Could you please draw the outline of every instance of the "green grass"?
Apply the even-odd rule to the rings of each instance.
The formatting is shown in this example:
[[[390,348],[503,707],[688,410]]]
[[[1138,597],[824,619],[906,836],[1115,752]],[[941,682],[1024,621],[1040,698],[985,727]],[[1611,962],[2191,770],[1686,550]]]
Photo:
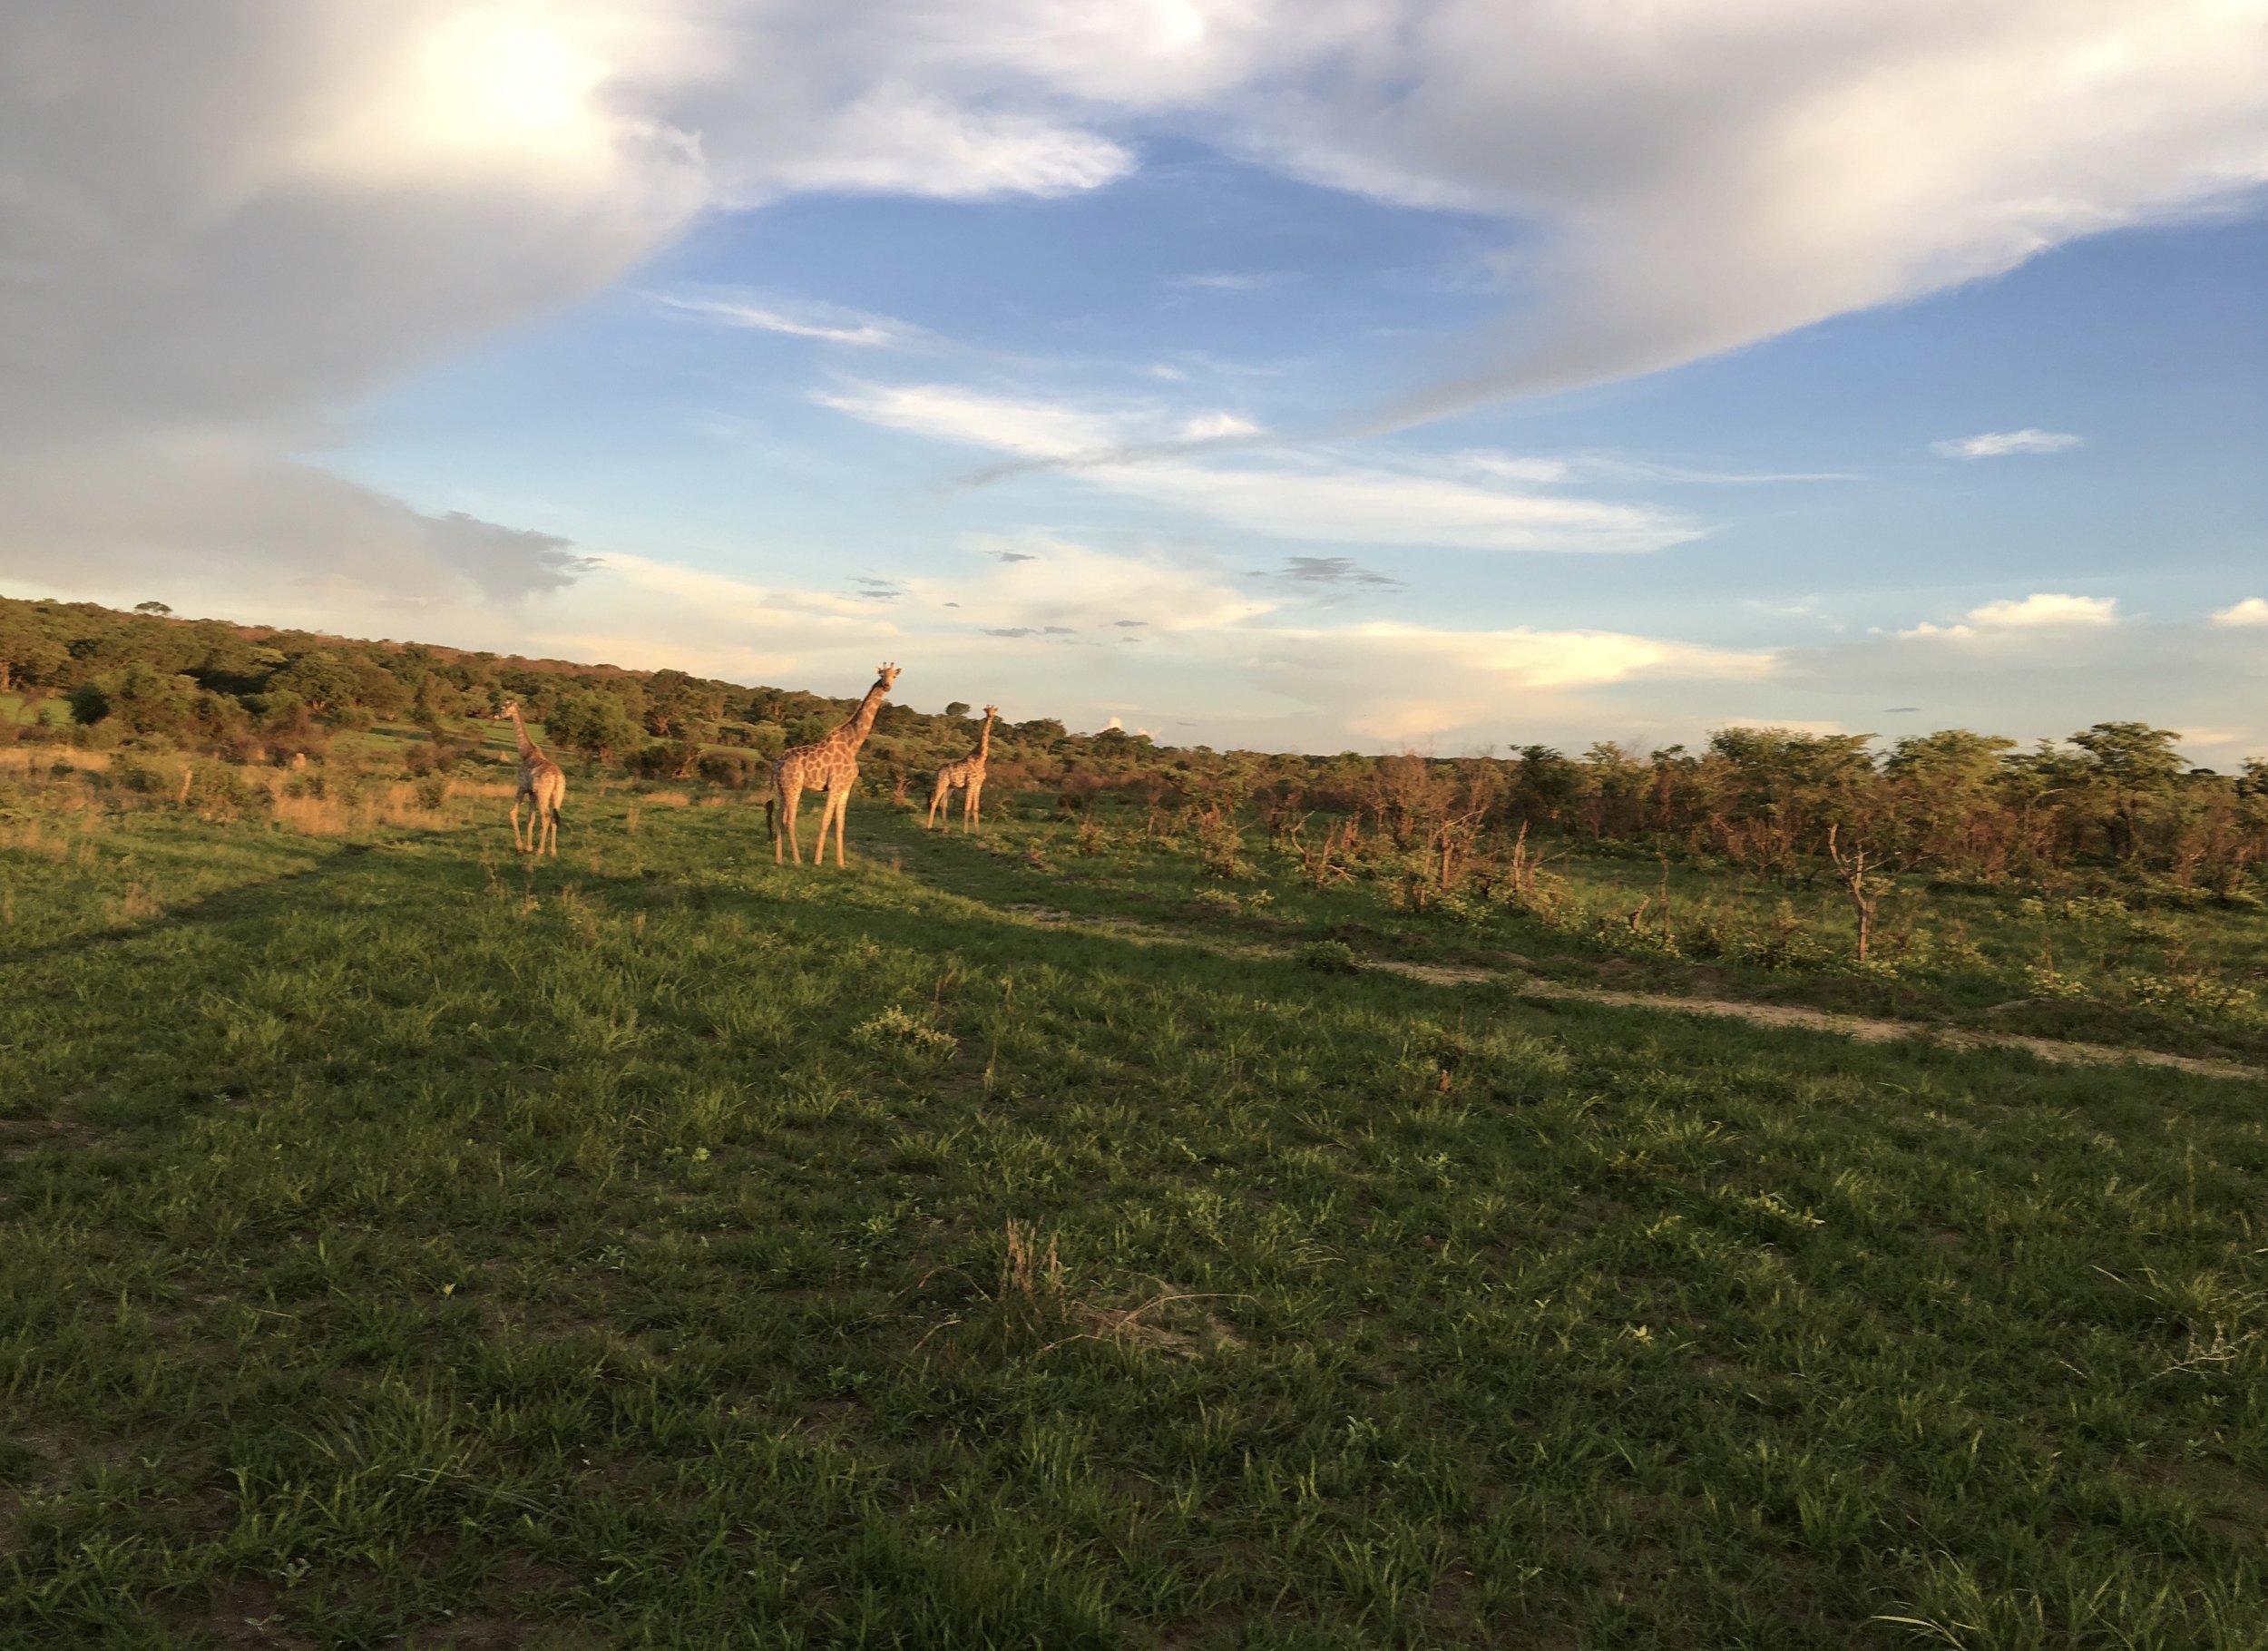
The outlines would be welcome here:
[[[955,874],[992,898],[1038,900],[1073,913],[1242,932],[1339,935],[1372,956],[1492,962],[1509,953],[1530,972],[1572,981],[1691,995],[1729,996],[2022,1033],[2125,1043],[2197,1055],[2268,1056],[2268,912],[2237,904],[2181,909],[2080,894],[2044,899],[2005,889],[1936,885],[1917,875],[1896,879],[1880,904],[1872,965],[1854,962],[1856,921],[1847,896],[1826,884],[1804,888],[1731,871],[1550,844],[1540,900],[1529,906],[1465,894],[1431,906],[1412,904],[1391,876],[1364,875],[1316,890],[1298,876],[1296,860],[1246,829],[1236,875],[1217,875],[1188,838],[1148,835],[1139,810],[1099,806],[1085,831],[1032,798],[1013,815],[1002,811],[982,847],[938,844],[928,853],[957,855]]]
[[[2268,1640],[2263,1099],[2258,1086],[1556,1003],[1018,921],[1009,904],[1168,907],[1166,888],[1092,883],[990,853],[860,805],[849,873],[774,868],[756,809],[657,806],[582,787],[555,863],[523,867],[500,818],[333,842],[150,811],[47,817],[43,796],[0,796],[15,847],[0,848],[0,1645],[30,1646],[415,1646],[2251,1647]]]

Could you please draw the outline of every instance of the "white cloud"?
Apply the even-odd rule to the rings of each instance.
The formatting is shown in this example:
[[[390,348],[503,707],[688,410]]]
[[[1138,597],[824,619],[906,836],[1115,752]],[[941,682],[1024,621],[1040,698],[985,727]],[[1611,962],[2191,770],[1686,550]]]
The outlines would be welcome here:
[[[1538,630],[1526,627],[1497,630],[1463,631],[1375,620],[1331,630],[1278,630],[1273,634],[1290,641],[1320,644],[1327,650],[1356,646],[1372,655],[1400,655],[1435,677],[1461,670],[1486,673],[1499,686],[1542,689],[1596,686],[1640,679],[1732,679],[1750,681],[1771,676],[1777,665],[1772,650],[1737,650],[1601,630]]]
[[[1830,719],[1769,718],[1735,717],[1714,725],[1722,728],[1783,731],[1817,736],[1833,736],[1852,732],[1840,721]]]
[[[2211,623],[2218,628],[2268,626],[2268,600],[2253,596],[2212,614]]]
[[[1556,484],[1569,478],[1570,466],[1564,458],[1509,454],[1483,450],[1470,450],[1452,454],[1450,461],[1453,467],[1489,477],[1540,484]]]
[[[1490,358],[1393,410],[1416,419],[1510,393],[1540,391],[1671,366],[1829,318],[2000,273],[2072,239],[2218,204],[2268,179],[2268,12],[2228,0],[2009,0],[1983,9],[1952,0],[1842,0],[1825,7],[1774,0],[1666,0],[1638,7],[1534,0],[1444,0],[1351,7],[1319,73],[1282,72],[1236,105],[1258,150],[1310,176],[1392,198],[1541,218],[1552,231],[1519,271],[1544,301],[1503,333]]]
[[[1040,459],[1066,460],[1118,450],[1126,444],[1129,435],[1120,419],[1053,404],[1010,399],[944,385],[857,385],[841,390],[817,393],[813,398],[820,404],[872,424],[932,437]]]
[[[1464,630],[1374,621],[1330,629],[1271,629],[1251,640],[1252,667],[1259,685],[1305,706],[1323,721],[1375,741],[1395,744],[1453,738],[1501,738],[1510,726],[1579,720],[1586,705],[1595,728],[1628,720],[1586,692],[1646,682],[1761,684],[1780,669],[1771,650],[1735,650],[1616,632],[1532,630]]]
[[[1135,165],[1133,153],[1104,137],[1030,114],[959,107],[947,99],[893,86],[877,89],[832,117],[809,152],[774,161],[758,174],[774,186],[789,190],[855,190],[971,199],[1006,194],[1063,195],[1096,189],[1125,176]]]
[[[2227,747],[2240,745],[2249,738],[2249,730],[2224,728],[2192,727],[2179,730],[2178,739],[2182,747],[2193,748]]]
[[[1166,284],[1174,288],[1244,292],[1260,290],[1281,283],[1285,278],[1281,273],[1266,271],[1244,271],[1194,274],[1173,278]]]
[[[2009,599],[1988,603],[1971,611],[1967,617],[1971,624],[1986,628],[2036,628],[2111,625],[2117,621],[2116,599],[2087,597],[2052,593],[2034,593],[2020,600]]]
[[[857,386],[818,395],[820,403],[870,423],[1053,464],[1087,484],[1170,507],[1197,511],[1254,532],[1312,540],[1504,550],[1644,552],[1697,537],[1698,527],[1669,513],[1351,463],[1328,455],[1278,451],[1265,462],[1244,456],[1203,463],[1173,454],[1189,429],[1154,407],[1108,413],[1041,401],[1015,400],[941,385]]]
[[[904,581],[916,600],[941,606],[949,599],[959,602],[967,621],[989,630],[1019,630],[1036,635],[1066,631],[1081,634],[1122,629],[1129,615],[1143,620],[1142,628],[1160,633],[1220,630],[1265,615],[1276,605],[1207,572],[1158,555],[1133,556],[1108,552],[1051,533],[1034,532],[1010,535],[972,534],[963,542],[989,563],[964,579],[924,574]]]
[[[471,601],[507,604],[558,591],[589,566],[561,536],[507,528],[460,512],[433,514],[317,467],[280,460],[253,445],[220,438],[144,438],[129,448],[0,456],[0,569],[50,591],[67,574],[71,590],[128,601],[156,593],[183,609],[240,610],[249,591],[259,604],[247,618],[268,619],[267,608],[327,614],[355,634],[397,628],[424,615]]]
[[[2112,626],[2118,622],[2116,598],[2084,597],[2056,593],[2034,593],[2022,599],[2005,599],[1971,609],[1962,621],[1943,626],[1926,621],[1897,634],[1901,637],[1968,639],[1987,635]]]
[[[733,327],[810,338],[857,347],[906,347],[928,341],[923,330],[904,322],[824,304],[783,305],[726,293],[703,293],[656,294],[657,300],[666,307]]]
[[[2048,454],[2066,451],[2083,444],[2083,438],[2076,435],[2028,428],[2017,431],[1984,434],[1966,438],[1941,441],[1931,444],[1931,451],[1941,456],[1967,459],[1987,458],[2021,454]]]
[[[0,239],[0,320],[18,340],[0,419],[52,438],[92,415],[253,417],[326,408],[461,340],[590,292],[674,237],[702,208],[807,190],[880,190],[950,199],[1090,190],[1124,175],[1136,157],[1110,131],[1129,122],[1203,132],[1299,172],[1405,200],[1450,202],[1542,220],[1541,309],[1507,350],[1434,403],[1643,370],[2006,269],[2064,239],[2212,201],[2268,179],[2268,15],[2228,0],[2009,0],[1985,15],[1950,0],[1851,0],[1824,10],[1773,0],[1667,0],[1637,12],[1537,0],[1145,0],[1067,11],[1047,0],[887,0],[849,10],[816,0],[594,0],[545,6],[499,0],[307,1],[295,6],[19,9],[0,21],[0,57],[73,93],[0,103],[11,206]],[[1239,285],[1246,271],[1189,277]]]
[[[1262,435],[1262,426],[1243,415],[1223,412],[1189,416],[1181,423],[1178,434],[1182,439],[1194,442],[1204,442],[1229,438]]]
[[[1654,551],[1699,536],[1701,530],[1680,517],[1646,508],[1480,486],[1420,474],[1324,461],[1305,468],[1246,464],[1208,466],[1173,462],[1096,466],[1075,474],[1111,490],[1198,510],[1257,533],[1308,540],[1491,550],[1628,552]]]

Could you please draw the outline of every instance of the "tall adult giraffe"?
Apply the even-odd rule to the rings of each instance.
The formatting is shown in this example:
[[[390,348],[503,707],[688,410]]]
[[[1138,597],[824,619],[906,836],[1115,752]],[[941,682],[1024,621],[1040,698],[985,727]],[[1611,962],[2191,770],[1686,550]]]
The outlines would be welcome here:
[[[506,703],[495,716],[511,719],[514,728],[521,759],[512,812],[516,848],[525,853],[557,855],[556,835],[560,810],[567,788],[562,768],[537,747],[527,732],[516,700]],[[533,804],[533,813],[526,839],[523,840],[520,812],[523,799]]]
[[[983,708],[984,717],[977,748],[971,756],[940,767],[936,774],[926,826],[934,827],[941,809],[944,812],[949,827],[951,794],[957,788],[963,792],[963,831],[974,831],[981,816],[981,794],[986,777],[991,733],[999,708],[989,705]]]
[[[822,864],[830,820],[834,825],[838,869],[845,865],[843,834],[847,801],[857,775],[856,755],[869,734],[876,714],[901,671],[895,665],[885,663],[877,668],[877,678],[851,718],[818,741],[785,751],[773,767],[777,808],[772,827],[776,863],[780,862],[782,835],[796,864],[802,865],[797,835],[797,819],[801,794],[807,790],[824,790],[826,796],[813,865]]]

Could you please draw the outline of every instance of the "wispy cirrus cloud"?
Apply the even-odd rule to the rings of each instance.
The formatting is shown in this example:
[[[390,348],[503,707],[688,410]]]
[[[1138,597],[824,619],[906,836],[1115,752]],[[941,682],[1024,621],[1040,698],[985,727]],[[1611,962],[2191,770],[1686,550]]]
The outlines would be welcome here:
[[[1321,557],[1297,555],[1287,557],[1280,572],[1261,574],[1303,583],[1334,585],[1354,585],[1383,589],[1403,589],[1404,582],[1362,566],[1345,557]]]
[[[1510,454],[1487,450],[1466,450],[1451,454],[1446,462],[1452,470],[1540,484],[1571,482],[1716,485],[1736,485],[1853,481],[1863,479],[1854,472],[1725,471],[1667,464],[1605,453],[1583,452],[1559,455]]]
[[[1239,293],[1256,291],[1281,285],[1290,278],[1285,271],[1253,270],[1188,274],[1169,278],[1167,284],[1169,288]]]
[[[772,300],[736,292],[688,290],[653,294],[656,301],[670,309],[726,326],[807,338],[860,348],[905,348],[932,346],[936,342],[931,335],[909,323],[827,304]]]
[[[1704,529],[1682,515],[1652,508],[1537,492],[1483,475],[1465,477],[1355,462],[1329,452],[1280,447],[1204,460],[1179,446],[1194,428],[1256,446],[1262,436],[1238,437],[1249,425],[1233,415],[1176,415],[1153,406],[1103,410],[934,384],[855,384],[816,395],[821,404],[865,422],[955,444],[992,449],[1044,464],[1090,485],[1178,509],[1197,511],[1259,534],[1334,542],[1513,550],[1628,552],[1652,551],[1697,537]]]
[[[2019,454],[2050,454],[2067,451],[2083,445],[2084,438],[2077,435],[2028,428],[2010,432],[1987,433],[1969,437],[1932,442],[1931,450],[1941,456],[1970,460]]]
[[[1139,628],[1167,632],[1198,632],[1234,628],[1271,612],[1277,603],[1234,585],[1207,568],[1162,554],[1132,554],[1103,550],[1078,540],[1038,530],[1007,535],[971,534],[963,546],[989,562],[963,578],[933,572],[904,580],[904,588],[918,602],[941,607],[956,601],[964,610],[1030,634],[1061,634]]]

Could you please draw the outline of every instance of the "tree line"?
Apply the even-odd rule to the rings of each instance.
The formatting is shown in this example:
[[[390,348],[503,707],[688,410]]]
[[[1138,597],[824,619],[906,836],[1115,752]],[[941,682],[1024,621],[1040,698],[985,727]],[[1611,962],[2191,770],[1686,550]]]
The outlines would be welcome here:
[[[1467,758],[1278,754],[1165,747],[1116,728],[1081,736],[1046,718],[997,727],[992,770],[996,788],[1048,787],[1074,813],[1105,794],[1210,840],[1233,862],[1236,834],[1249,824],[1325,867],[1397,861],[1448,890],[1471,876],[1518,875],[1542,845],[1564,841],[1700,860],[1796,880],[1876,868],[1987,882],[2047,882],[2087,867],[2228,899],[2245,894],[2268,855],[2268,762],[2253,757],[2232,776],[2185,765],[2174,732],[2131,721],[2105,722],[2027,749],[2002,737],[1955,728],[1896,739],[1877,753],[1870,737],[1747,728],[1719,729],[1696,751],[1677,745],[1644,754],[1604,742],[1573,757],[1540,744]],[[153,602],[131,614],[93,604],[0,600],[0,689],[25,708],[0,724],[0,738],[66,737],[91,745],[198,750],[247,764],[321,757],[332,734],[392,721],[425,730],[424,763],[452,761],[469,748],[461,724],[515,698],[561,750],[652,778],[745,786],[785,747],[819,738],[856,701],[692,676],[174,617]],[[975,733],[966,703],[953,702],[939,716],[885,706],[865,752],[868,786],[901,796],[938,760],[963,754]],[[42,701],[67,708],[67,727],[52,731]]]

